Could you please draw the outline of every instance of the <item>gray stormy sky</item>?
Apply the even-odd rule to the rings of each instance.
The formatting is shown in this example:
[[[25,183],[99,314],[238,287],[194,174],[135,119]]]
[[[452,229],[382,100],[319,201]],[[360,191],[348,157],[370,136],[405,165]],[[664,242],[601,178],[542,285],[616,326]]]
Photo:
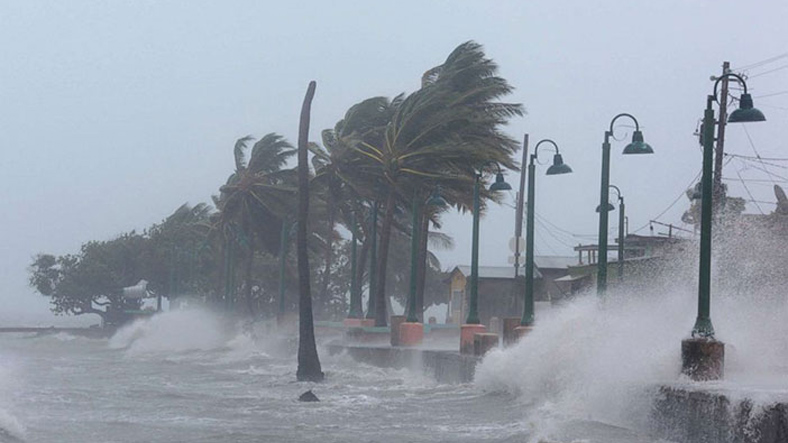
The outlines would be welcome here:
[[[528,131],[533,144],[543,138],[554,138],[575,174],[545,178],[543,166],[538,169],[536,213],[557,227],[537,225],[536,254],[571,255],[571,245],[594,240],[567,234],[595,234],[602,136],[614,114],[630,111],[638,118],[657,155],[629,158],[619,155],[626,142],[614,142],[611,183],[623,188],[632,232],[670,207],[658,220],[676,223],[689,203],[683,198],[671,206],[700,170],[701,158],[694,132],[713,84],[708,80],[727,59],[736,69],[788,52],[788,2],[779,0],[746,2],[700,0],[574,1],[533,1],[265,2],[145,1],[5,1],[0,4],[0,196],[4,204],[0,250],[1,323],[50,322],[46,301],[26,287],[26,269],[34,253],[74,253],[85,240],[103,239],[162,220],[182,203],[208,201],[233,168],[232,145],[239,136],[280,132],[295,144],[299,109],[308,81],[319,83],[313,107],[311,138],[318,140],[320,130],[332,126],[351,105],[367,97],[415,91],[424,70],[441,63],[453,48],[470,38],[482,44],[516,90],[507,100],[524,103],[529,115],[512,121],[507,131],[519,140]],[[788,65],[785,57],[747,71],[756,106],[766,113],[768,122],[747,127],[729,126],[726,151],[742,155],[786,158],[788,69],[770,70]],[[482,221],[481,264],[505,266],[513,227],[513,208],[494,207]],[[439,253],[445,268],[470,262],[470,215],[447,215],[444,230],[455,237],[456,249]],[[764,180],[746,182],[755,200],[774,201],[770,178],[759,163],[732,160],[725,168],[725,177]],[[742,183],[729,182],[732,195],[748,197]],[[775,175],[788,176],[784,168],[767,166]],[[518,173],[509,173],[508,180],[516,186]],[[760,211],[751,202],[747,212]],[[774,205],[760,204],[769,213]],[[619,137],[632,131],[622,127]]]

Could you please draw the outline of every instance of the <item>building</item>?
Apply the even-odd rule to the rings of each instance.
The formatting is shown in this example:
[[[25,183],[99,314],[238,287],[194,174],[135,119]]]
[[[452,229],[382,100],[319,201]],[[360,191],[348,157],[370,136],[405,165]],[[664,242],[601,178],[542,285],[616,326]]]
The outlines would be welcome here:
[[[525,287],[524,268],[520,268],[515,277],[515,268],[511,266],[479,266],[478,297],[479,317],[483,324],[488,324],[491,317],[519,317],[522,313]],[[534,259],[535,263],[534,276],[534,297],[536,301],[549,301],[560,298],[571,292],[571,283],[564,283],[556,280],[569,275],[569,267],[577,262],[576,257],[539,256]],[[446,323],[463,324],[467,316],[470,291],[470,266],[456,266],[450,273],[448,280],[450,295],[447,310]]]

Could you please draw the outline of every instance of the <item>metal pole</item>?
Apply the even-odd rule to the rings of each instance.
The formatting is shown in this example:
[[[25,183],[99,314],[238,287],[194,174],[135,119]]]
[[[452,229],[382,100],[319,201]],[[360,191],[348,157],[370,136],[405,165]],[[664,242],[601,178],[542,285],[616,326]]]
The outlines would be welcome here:
[[[525,179],[526,179],[524,171],[528,158],[528,149],[529,135],[525,133],[523,143],[522,172],[520,176],[520,180],[519,191],[517,197],[515,220],[515,248],[514,255],[515,261],[514,266],[515,274],[515,280],[519,274],[520,257],[521,255],[520,246],[520,239],[522,236],[522,224],[525,187]]]
[[[377,284],[377,230],[378,202],[374,201],[372,207],[370,242],[372,241],[370,253],[369,286],[369,294],[366,319],[375,319],[376,304],[374,294],[374,290]]]
[[[716,212],[724,204],[723,199],[725,197],[723,189],[722,178],[722,173],[724,153],[725,132],[727,120],[727,107],[729,84],[729,76],[725,75],[730,71],[730,63],[726,61],[723,64],[723,70],[721,82],[721,88],[719,104],[720,108],[720,114],[717,123],[717,134],[714,164],[714,176],[713,191],[714,195],[713,208]]]
[[[619,197],[619,215],[618,238],[618,282],[622,284],[624,273],[624,256],[625,226],[625,206],[623,197]]]
[[[285,279],[286,275],[286,261],[289,239],[290,224],[288,220],[284,218],[280,236],[280,256],[279,279],[278,315],[281,320],[285,313],[285,297],[286,283]]]
[[[410,276],[410,282],[407,317],[406,321],[410,323],[417,323],[418,321],[416,302],[418,263],[419,229],[419,211],[418,194],[414,192],[412,207],[411,263]]]
[[[714,330],[710,316],[710,298],[712,223],[713,162],[714,114],[712,106],[713,96],[707,96],[707,107],[704,114],[704,134],[702,182],[701,212],[700,266],[699,270],[698,315],[692,333],[693,337],[698,336],[706,338],[714,338]]]
[[[534,226],[535,204],[535,167],[536,151],[531,157],[530,163],[528,167],[528,190],[526,222],[526,250],[525,275],[525,290],[523,312],[521,323],[522,326],[532,326],[534,322],[534,295],[533,291],[534,281]]]
[[[480,199],[479,192],[481,174],[477,174],[475,180],[473,192],[473,220],[472,243],[471,274],[471,284],[469,306],[469,312],[466,320],[466,324],[480,324],[478,313],[478,259],[479,239]]]
[[[603,146],[600,198],[599,225],[598,241],[597,290],[598,295],[602,296],[606,292],[607,286],[607,253],[608,231],[608,212],[606,209],[608,204],[609,192],[610,146],[609,139],[612,134],[610,131],[606,131]]]

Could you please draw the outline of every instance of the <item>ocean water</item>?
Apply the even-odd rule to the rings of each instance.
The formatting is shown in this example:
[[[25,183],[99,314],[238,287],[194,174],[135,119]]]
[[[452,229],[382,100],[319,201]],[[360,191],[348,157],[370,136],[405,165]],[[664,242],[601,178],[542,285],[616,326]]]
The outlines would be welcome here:
[[[293,343],[270,337],[264,328],[232,328],[210,313],[195,310],[168,313],[127,326],[109,339],[91,339],[63,334],[40,336],[20,334],[0,335],[0,441],[80,443],[97,442],[344,442],[534,441],[534,428],[527,411],[531,402],[514,393],[473,384],[445,386],[411,370],[384,369],[360,364],[343,355],[331,356],[321,348],[321,358],[327,381],[318,384],[297,382]],[[556,439],[539,441],[583,442],[600,441],[620,442],[645,441],[629,431],[592,421],[566,420]],[[297,402],[298,395],[311,388],[321,401],[317,403]]]
[[[724,391],[764,403],[788,397],[788,321],[788,307],[782,297],[757,303],[738,297],[718,297],[713,313],[719,338],[726,342],[726,380],[701,384],[680,377],[680,340],[687,336],[695,318],[693,293],[672,292],[660,295],[620,296],[613,293],[603,300],[589,294],[541,315],[533,332],[515,346],[490,352],[478,367],[474,384],[443,385],[415,371],[378,368],[361,364],[344,355],[330,356],[324,348],[319,349],[327,381],[319,384],[296,382],[295,341],[278,337],[264,324],[243,327],[229,324],[210,312],[194,310],[168,312],[126,326],[109,339],[92,339],[61,334],[40,336],[21,334],[0,334],[0,442],[14,441],[75,443],[106,442],[408,442],[649,443],[662,442],[643,435],[656,387],[667,384]],[[298,395],[310,389],[322,400],[317,403],[297,402]]]

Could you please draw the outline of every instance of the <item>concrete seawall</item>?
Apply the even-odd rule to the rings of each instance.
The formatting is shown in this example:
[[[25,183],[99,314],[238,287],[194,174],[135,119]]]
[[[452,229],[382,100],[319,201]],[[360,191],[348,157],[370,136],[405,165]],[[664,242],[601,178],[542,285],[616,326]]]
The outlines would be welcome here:
[[[450,384],[473,382],[476,364],[480,361],[480,357],[462,355],[458,352],[445,350],[431,350],[415,348],[397,347],[386,345],[376,346],[372,345],[328,344],[327,349],[332,355],[345,352],[357,361],[379,367],[402,368],[409,368],[435,378],[438,382]]]
[[[648,433],[654,437],[677,443],[788,443],[788,399],[785,394],[769,401],[754,403],[751,398],[764,396],[764,392],[730,392],[700,385],[665,385],[654,388],[654,399],[650,413]],[[480,357],[463,355],[456,351],[398,347],[382,344],[359,343],[351,344],[337,342],[326,345],[327,350],[332,354],[346,353],[357,361],[380,367],[399,368],[408,368],[434,378],[439,382],[451,384],[473,382],[476,365],[481,361]],[[766,392],[767,399],[772,393]]]
[[[698,388],[661,386],[654,402],[650,419],[651,433],[662,438],[681,443],[788,443],[788,403],[785,398],[755,404],[744,392],[734,394]]]

